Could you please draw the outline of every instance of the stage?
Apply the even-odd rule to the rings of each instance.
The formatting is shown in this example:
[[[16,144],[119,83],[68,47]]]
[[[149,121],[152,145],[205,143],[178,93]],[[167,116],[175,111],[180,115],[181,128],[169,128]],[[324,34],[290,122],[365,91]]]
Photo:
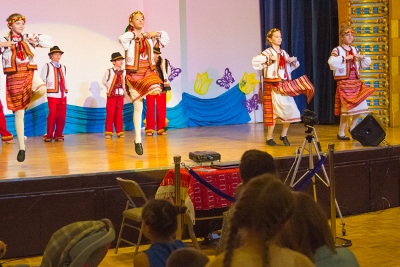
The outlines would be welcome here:
[[[57,142],[45,143],[40,136],[28,137],[26,144],[26,159],[23,163],[17,162],[18,144],[1,145],[0,172],[0,181],[19,179],[41,178],[59,176],[121,171],[142,171],[152,169],[164,169],[173,168],[173,160],[174,156],[180,155],[182,161],[188,164],[193,164],[188,155],[192,151],[200,151],[212,150],[221,154],[221,162],[239,161],[242,153],[249,149],[257,149],[266,151],[277,159],[294,157],[298,147],[302,146],[306,135],[304,124],[292,124],[287,137],[292,145],[286,148],[279,139],[280,125],[276,126],[274,138],[278,146],[272,147],[265,145],[266,131],[262,123],[256,124],[247,124],[223,126],[201,127],[169,130],[167,136],[162,136],[142,137],[144,153],[141,157],[134,152],[134,131],[125,132],[125,138],[105,139],[103,133],[67,135],[64,142]],[[385,147],[383,144],[377,147],[363,147],[358,141],[339,141],[336,137],[338,127],[334,125],[315,125],[317,135],[323,151],[327,151],[329,143],[334,143],[336,152],[344,153],[351,151],[370,150]],[[387,128],[386,133],[386,139],[391,146],[400,146],[400,128]]]
[[[104,134],[78,134],[65,136],[65,142],[44,143],[41,137],[28,137],[26,144],[26,160],[21,163],[16,160],[18,144],[5,144],[1,145],[0,172],[0,222],[2,226],[0,233],[1,240],[9,245],[8,257],[17,257],[41,254],[52,233],[66,224],[76,221],[110,218],[118,232],[126,200],[115,180],[117,176],[137,181],[148,196],[152,199],[166,172],[174,167],[174,156],[181,156],[181,161],[191,166],[199,165],[189,159],[189,152],[211,150],[220,153],[222,162],[237,162],[247,149],[257,149],[269,152],[274,158],[283,181],[294,162],[296,152],[302,147],[306,136],[304,124],[291,124],[288,136],[291,146],[285,147],[279,139],[280,125],[276,126],[274,139],[279,146],[272,147],[265,145],[266,131],[262,123],[250,124],[190,128],[169,130],[166,136],[143,136],[144,155],[138,156],[134,150],[134,132],[125,132],[125,138],[105,139]],[[334,144],[334,173],[336,184],[336,196],[343,215],[355,214],[392,207],[399,206],[400,178],[400,128],[386,128],[386,139],[388,145],[381,144],[375,147],[364,147],[357,140],[341,141],[336,138],[338,125],[315,125],[316,131],[323,153],[328,152],[328,144]],[[320,203],[326,207],[329,202],[329,189],[317,181],[317,193]],[[308,151],[305,150],[298,174],[304,173],[308,167]],[[328,172],[330,166],[328,162],[324,164]],[[306,190],[312,194],[312,187],[308,186]],[[36,245],[32,246],[32,240]]]

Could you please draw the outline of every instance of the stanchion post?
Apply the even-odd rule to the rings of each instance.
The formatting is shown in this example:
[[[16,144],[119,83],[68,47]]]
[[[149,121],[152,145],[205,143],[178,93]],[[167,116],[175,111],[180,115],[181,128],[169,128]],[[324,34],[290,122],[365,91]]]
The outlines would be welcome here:
[[[329,145],[328,143],[329,159],[329,167],[330,187],[330,211],[331,225],[331,229],[333,237],[336,237],[336,201],[335,194],[336,196],[335,189],[335,185],[334,166],[334,162],[333,158],[334,154],[334,144],[330,143]]]
[[[181,184],[180,179],[181,181],[180,170],[181,160],[181,156],[174,156],[173,161],[174,159],[175,170],[174,174],[175,188],[175,204],[179,206],[180,206],[182,202],[181,199]],[[183,219],[182,214],[178,214],[177,221],[178,221],[178,225],[176,234],[176,238],[178,239],[182,239],[182,233]]]

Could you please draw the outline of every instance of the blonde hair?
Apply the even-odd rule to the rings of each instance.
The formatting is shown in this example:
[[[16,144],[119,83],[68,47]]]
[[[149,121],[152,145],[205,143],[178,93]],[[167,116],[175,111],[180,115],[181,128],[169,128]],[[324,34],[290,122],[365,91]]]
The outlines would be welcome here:
[[[352,33],[353,34],[355,33],[353,29],[350,26],[346,25],[341,25],[339,32],[339,35],[342,36],[348,33]]]

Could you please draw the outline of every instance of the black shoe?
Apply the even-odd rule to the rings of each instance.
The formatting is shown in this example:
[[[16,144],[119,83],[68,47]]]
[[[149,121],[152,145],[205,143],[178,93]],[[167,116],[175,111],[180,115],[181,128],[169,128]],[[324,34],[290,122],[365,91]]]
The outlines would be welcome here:
[[[280,140],[283,141],[284,145],[286,146],[290,146],[290,142],[288,141],[287,136],[281,137],[283,136],[280,136]]]
[[[276,146],[277,145],[275,141],[272,139],[268,139],[267,141],[266,139],[266,144],[270,146]]]
[[[136,143],[135,141],[135,152],[139,155],[143,155],[143,150],[142,143]]]
[[[341,136],[338,134],[337,135],[337,139],[342,140],[350,140],[350,138],[345,135]]]
[[[19,150],[17,157],[17,161],[19,162],[23,162],[25,159],[25,150]]]

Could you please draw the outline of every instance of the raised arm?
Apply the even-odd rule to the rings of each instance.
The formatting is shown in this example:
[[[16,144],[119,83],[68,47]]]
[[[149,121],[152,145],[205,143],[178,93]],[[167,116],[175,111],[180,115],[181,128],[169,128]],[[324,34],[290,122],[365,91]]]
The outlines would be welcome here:
[[[331,70],[335,70],[341,67],[345,62],[346,61],[344,57],[343,56],[339,56],[338,49],[336,48],[334,48],[331,53],[331,55],[328,60],[328,64],[329,64]]]
[[[121,44],[126,52],[127,49],[128,51],[129,45],[133,39],[134,39],[135,35],[133,32],[129,32],[129,31],[121,35],[118,39]]]

